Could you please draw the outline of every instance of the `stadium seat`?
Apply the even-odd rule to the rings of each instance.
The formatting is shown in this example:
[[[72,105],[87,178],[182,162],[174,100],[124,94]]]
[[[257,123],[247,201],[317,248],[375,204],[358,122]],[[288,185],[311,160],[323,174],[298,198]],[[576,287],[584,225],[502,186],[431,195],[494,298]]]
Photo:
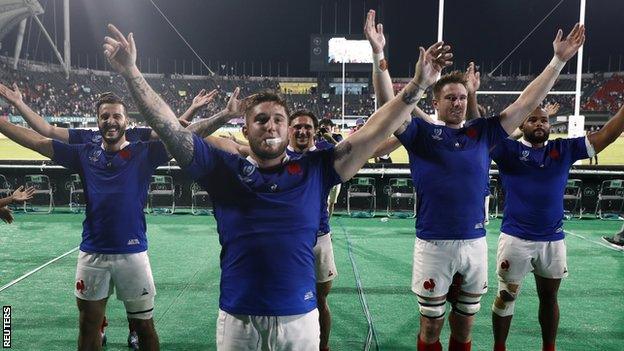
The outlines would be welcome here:
[[[582,188],[583,184],[582,180],[578,179],[568,179],[564,194],[564,213],[567,220],[576,214],[580,220],[582,216]]]
[[[79,174],[71,174],[69,184],[69,204],[71,212],[79,212],[85,208],[85,204],[84,191],[82,184],[81,178],[80,178]]]
[[[489,214],[490,218],[497,218],[499,214],[499,194],[498,181],[496,178],[490,177],[489,180]]]
[[[33,175],[25,175],[25,188],[34,187],[35,189],[34,195],[31,201],[24,201],[23,208],[24,212],[28,212],[48,214],[51,213],[54,207],[53,191],[49,177],[46,175],[37,174]],[[47,207],[47,209],[39,210],[39,208],[34,205],[39,204]]]
[[[412,178],[390,178],[388,185],[384,188],[384,192],[387,196],[387,214],[389,217],[410,218],[415,218],[417,206],[417,198]]]
[[[595,216],[601,219],[618,219],[624,205],[624,180],[620,179],[610,180],[603,181],[600,188],[596,205]]]
[[[172,176],[152,175],[152,179],[148,191],[148,212],[160,212],[168,214],[173,214],[175,211],[175,188]],[[156,206],[156,201],[162,199],[165,206],[160,206],[160,200]]]
[[[376,183],[375,178],[369,177],[355,177],[350,181],[347,193],[347,215],[355,217],[374,217],[376,209]],[[352,203],[353,199],[362,199],[366,202],[366,206],[358,207],[361,209],[354,211],[352,209]]]
[[[208,193],[197,183],[193,182],[190,187],[191,191],[191,213],[194,215],[207,214],[211,214],[210,205],[210,198]],[[199,206],[200,203],[203,206]]]

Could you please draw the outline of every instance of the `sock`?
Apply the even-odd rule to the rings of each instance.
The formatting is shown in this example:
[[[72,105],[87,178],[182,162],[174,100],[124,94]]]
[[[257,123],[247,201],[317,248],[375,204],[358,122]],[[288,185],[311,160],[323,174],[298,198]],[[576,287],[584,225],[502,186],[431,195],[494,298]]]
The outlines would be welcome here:
[[[496,351],[506,351],[506,347],[504,343],[500,344],[499,343],[495,343],[494,346],[493,350]]]
[[[421,340],[419,335],[418,340],[417,351],[442,351],[442,346],[439,340],[431,344],[428,344]]]
[[[449,342],[449,351],[470,351],[471,349],[471,341],[469,341],[465,343],[460,342],[456,340],[451,336]]]
[[[555,345],[554,343],[552,344],[544,344],[542,348],[543,351],[555,351]]]

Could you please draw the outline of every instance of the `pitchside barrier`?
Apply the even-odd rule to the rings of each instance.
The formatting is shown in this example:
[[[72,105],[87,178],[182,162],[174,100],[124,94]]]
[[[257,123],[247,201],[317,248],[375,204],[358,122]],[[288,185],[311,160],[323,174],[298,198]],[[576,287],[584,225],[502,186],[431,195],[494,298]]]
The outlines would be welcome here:
[[[624,166],[600,166],[578,165],[571,169],[569,178],[581,181],[571,182],[566,207],[574,216],[578,216],[579,209],[586,218],[593,218],[596,210],[600,192],[606,180],[624,180]],[[4,175],[12,189],[24,184],[26,175],[43,174],[48,176],[53,190],[53,202],[55,207],[70,207],[70,192],[72,185],[72,172],[49,161],[1,161],[0,166],[0,175]],[[407,164],[367,164],[358,173],[357,177],[371,177],[375,179],[374,184],[376,188],[376,216],[383,216],[387,215],[388,201],[393,199],[388,193],[389,185],[397,178],[410,178],[410,172]],[[175,207],[190,208],[192,203],[191,193],[192,181],[173,161],[167,165],[158,168],[156,175],[172,176],[175,187]],[[624,200],[624,182],[611,182],[616,185],[616,189],[609,189],[609,193],[605,193],[600,209],[604,217],[609,218],[608,214],[621,212]],[[499,213],[502,213],[504,199],[495,163],[489,172],[498,190]],[[344,183],[335,207],[339,210],[347,210],[347,192],[350,182]],[[398,206],[403,206],[406,212],[413,210],[413,204],[409,201],[399,204],[400,199],[394,199],[395,203],[390,207],[394,211],[399,210]],[[45,199],[40,199],[41,204],[37,204],[38,199],[34,199],[33,206],[44,206]],[[617,188],[617,184],[621,184],[621,189]],[[580,200],[578,190],[580,186]],[[358,205],[352,203],[352,207]],[[492,212],[494,207],[490,205]]]

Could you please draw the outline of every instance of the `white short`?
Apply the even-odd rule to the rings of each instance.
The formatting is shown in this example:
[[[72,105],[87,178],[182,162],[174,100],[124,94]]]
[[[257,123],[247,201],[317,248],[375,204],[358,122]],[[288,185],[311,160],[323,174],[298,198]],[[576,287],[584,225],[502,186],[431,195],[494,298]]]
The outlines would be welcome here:
[[[328,198],[328,205],[334,204],[337,202],[339,193],[340,193],[341,188],[341,184],[338,184],[331,188]]]
[[[550,279],[560,279],[566,277],[568,273],[566,258],[566,249],[565,240],[551,241],[532,241],[518,238],[501,232],[498,242],[497,259],[497,273],[500,280],[507,283],[519,284],[530,271],[539,276]]]
[[[313,249],[315,257],[315,263],[316,279],[317,283],[324,283],[333,280],[338,274],[335,263],[331,237],[331,233],[330,233],[317,237],[317,242]]]
[[[419,296],[433,298],[446,295],[451,284],[455,273],[459,273],[463,276],[462,291],[472,294],[486,294],[488,284],[487,259],[487,243],[485,237],[467,240],[424,240],[416,238],[414,249],[412,285],[412,291]]]
[[[216,328],[217,351],[261,350],[298,351],[318,351],[320,342],[320,328],[318,320],[319,316],[318,309],[314,310],[304,314],[287,316],[261,316],[235,315],[219,310]]]
[[[104,299],[110,296],[116,291],[117,299],[123,301],[131,301],[153,299],[156,294],[151,268],[147,252],[128,254],[107,254],[87,253],[80,250],[78,258],[76,277],[75,296],[83,300],[96,301]]]

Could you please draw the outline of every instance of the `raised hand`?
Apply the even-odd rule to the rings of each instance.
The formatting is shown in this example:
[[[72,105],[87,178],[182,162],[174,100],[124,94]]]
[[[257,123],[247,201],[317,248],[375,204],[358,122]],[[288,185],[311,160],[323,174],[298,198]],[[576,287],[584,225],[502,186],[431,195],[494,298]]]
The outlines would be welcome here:
[[[466,71],[465,76],[466,82],[466,86],[468,93],[476,93],[478,90],[480,86],[480,72],[477,72],[475,66],[474,62],[470,62]]]
[[[571,31],[563,40],[563,32],[560,28],[558,31],[556,37],[553,42],[554,54],[562,61],[566,62],[574,56],[583,44],[585,40],[585,26],[578,23],[577,22]]]
[[[9,224],[13,222],[13,219],[12,212],[8,207],[4,206],[5,207],[0,207],[0,219],[6,223]]]
[[[15,190],[11,196],[13,201],[16,202],[22,202],[28,200],[32,198],[35,192],[35,188],[31,187],[24,189],[24,186],[21,186]]]
[[[452,60],[453,55],[450,51],[450,46],[444,44],[443,40],[432,45],[426,51],[423,47],[419,47],[419,51],[420,53],[418,62],[416,64],[415,74],[414,79],[418,86],[422,88],[428,87],[437,81],[443,69],[453,64]]]
[[[136,67],[136,62],[137,52],[135,43],[132,32],[126,38],[113,24],[108,24],[107,28],[111,36],[106,36],[103,46],[104,50],[104,54],[115,71],[123,75],[128,74]]]
[[[368,11],[364,27],[364,33],[372,48],[373,52],[377,54],[383,52],[386,42],[385,37],[383,33],[383,25],[380,23],[375,26],[375,16],[376,14],[374,10],[370,10]]]
[[[199,93],[194,97],[191,106],[191,108],[196,109],[198,109],[208,104],[213,101],[217,93],[217,89],[211,90],[213,91],[208,92],[207,93],[205,89],[201,89]]]
[[[12,86],[13,90],[2,84],[0,84],[0,96],[7,100],[10,104],[14,105],[23,101],[23,98],[18,86],[15,82]]]
[[[238,97],[240,93],[240,89],[238,86],[233,92],[226,106],[225,111],[228,115],[233,116],[240,116],[244,113],[245,103],[245,99],[239,100]]]
[[[560,104],[556,102],[554,103],[550,103],[549,101],[544,107],[548,115],[548,116],[552,116],[556,114],[558,111],[560,107]]]

